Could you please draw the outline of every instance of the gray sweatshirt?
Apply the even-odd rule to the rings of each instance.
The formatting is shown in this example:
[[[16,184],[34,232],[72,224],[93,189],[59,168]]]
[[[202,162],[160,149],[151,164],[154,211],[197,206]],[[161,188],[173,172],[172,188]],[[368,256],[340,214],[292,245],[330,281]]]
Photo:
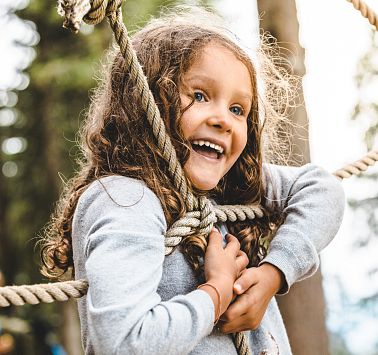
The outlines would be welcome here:
[[[175,354],[237,354],[231,336],[220,333],[214,326],[214,306],[210,297],[205,291],[195,289],[200,283],[178,247],[170,256],[164,256],[164,236],[167,226],[161,205],[156,195],[140,181],[122,176],[111,176],[92,183],[79,199],[74,216],[72,238],[76,279],[87,279],[89,283],[88,295],[78,301],[83,345],[86,354]],[[341,223],[344,206],[344,195],[340,184],[335,178],[318,167],[309,164],[300,168],[293,168],[269,165],[264,167],[265,190],[269,202],[278,204],[287,217],[271,244],[269,254],[262,262],[268,262],[278,267],[285,276],[286,286],[281,293],[287,292],[293,283],[311,276],[320,264],[318,254],[334,237]],[[260,325],[256,330],[247,332],[253,354],[291,354],[288,338],[274,297],[270,303]],[[220,226],[222,233],[226,232],[225,226]]]

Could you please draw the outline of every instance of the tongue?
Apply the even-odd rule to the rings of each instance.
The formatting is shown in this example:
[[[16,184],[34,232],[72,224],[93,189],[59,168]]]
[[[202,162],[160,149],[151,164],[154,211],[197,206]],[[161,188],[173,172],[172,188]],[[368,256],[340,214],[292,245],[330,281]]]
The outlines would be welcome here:
[[[213,158],[213,159],[217,159],[218,157],[218,153],[212,149],[205,146],[194,146],[193,148],[197,153],[206,157]]]

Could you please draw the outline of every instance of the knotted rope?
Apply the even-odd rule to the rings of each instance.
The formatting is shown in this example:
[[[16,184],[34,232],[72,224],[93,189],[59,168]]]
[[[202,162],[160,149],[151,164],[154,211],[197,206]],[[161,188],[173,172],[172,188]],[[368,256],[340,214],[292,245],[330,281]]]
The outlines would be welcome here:
[[[208,199],[201,197],[200,200],[200,211],[195,211],[189,212],[182,218],[176,221],[165,234],[165,251],[166,255],[170,254],[174,247],[180,244],[183,237],[191,235],[195,233],[204,234],[209,234],[214,223],[230,221],[230,222],[250,220],[263,217],[264,211],[260,205],[218,205],[213,207]]]

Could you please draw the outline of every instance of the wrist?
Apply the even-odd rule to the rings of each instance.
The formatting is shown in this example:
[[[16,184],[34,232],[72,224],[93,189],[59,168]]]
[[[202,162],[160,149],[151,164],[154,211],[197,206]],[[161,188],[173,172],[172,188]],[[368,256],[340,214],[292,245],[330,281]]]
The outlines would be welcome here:
[[[223,314],[227,309],[232,300],[233,294],[233,281],[220,278],[212,278],[207,281],[203,284],[197,287],[206,291],[214,301],[217,298],[214,289],[210,290],[212,285],[218,292],[220,301],[219,306],[219,316]],[[214,303],[215,308],[218,305]]]
[[[203,283],[205,284],[201,284],[196,288],[202,290],[206,292],[211,298],[213,302],[214,306],[214,323],[215,325],[218,321],[220,317],[221,313],[221,306],[222,300],[220,292],[217,288],[217,287],[213,285],[210,283]]]
[[[274,265],[267,262],[259,266],[260,269],[266,273],[267,273],[267,279],[271,281],[272,285],[272,288],[275,295],[284,285],[285,279],[284,275],[281,270]]]

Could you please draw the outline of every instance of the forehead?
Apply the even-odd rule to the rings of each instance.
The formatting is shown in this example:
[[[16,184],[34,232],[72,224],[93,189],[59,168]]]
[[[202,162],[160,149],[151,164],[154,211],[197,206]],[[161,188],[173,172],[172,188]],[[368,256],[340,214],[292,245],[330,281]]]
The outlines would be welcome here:
[[[236,54],[228,48],[218,43],[210,43],[203,47],[194,59],[191,65],[183,77],[186,84],[196,83],[199,82],[203,84],[214,85],[220,84],[238,86],[241,90],[246,92],[250,95],[252,88],[252,82],[253,80],[249,69],[244,62],[237,58]]]
[[[239,59],[234,51],[230,48],[225,45],[221,44],[217,42],[213,41],[205,45],[199,49],[192,62],[189,70],[197,66],[206,64],[210,65],[219,64],[229,64],[238,65],[244,67],[248,72],[248,69],[245,64]]]

